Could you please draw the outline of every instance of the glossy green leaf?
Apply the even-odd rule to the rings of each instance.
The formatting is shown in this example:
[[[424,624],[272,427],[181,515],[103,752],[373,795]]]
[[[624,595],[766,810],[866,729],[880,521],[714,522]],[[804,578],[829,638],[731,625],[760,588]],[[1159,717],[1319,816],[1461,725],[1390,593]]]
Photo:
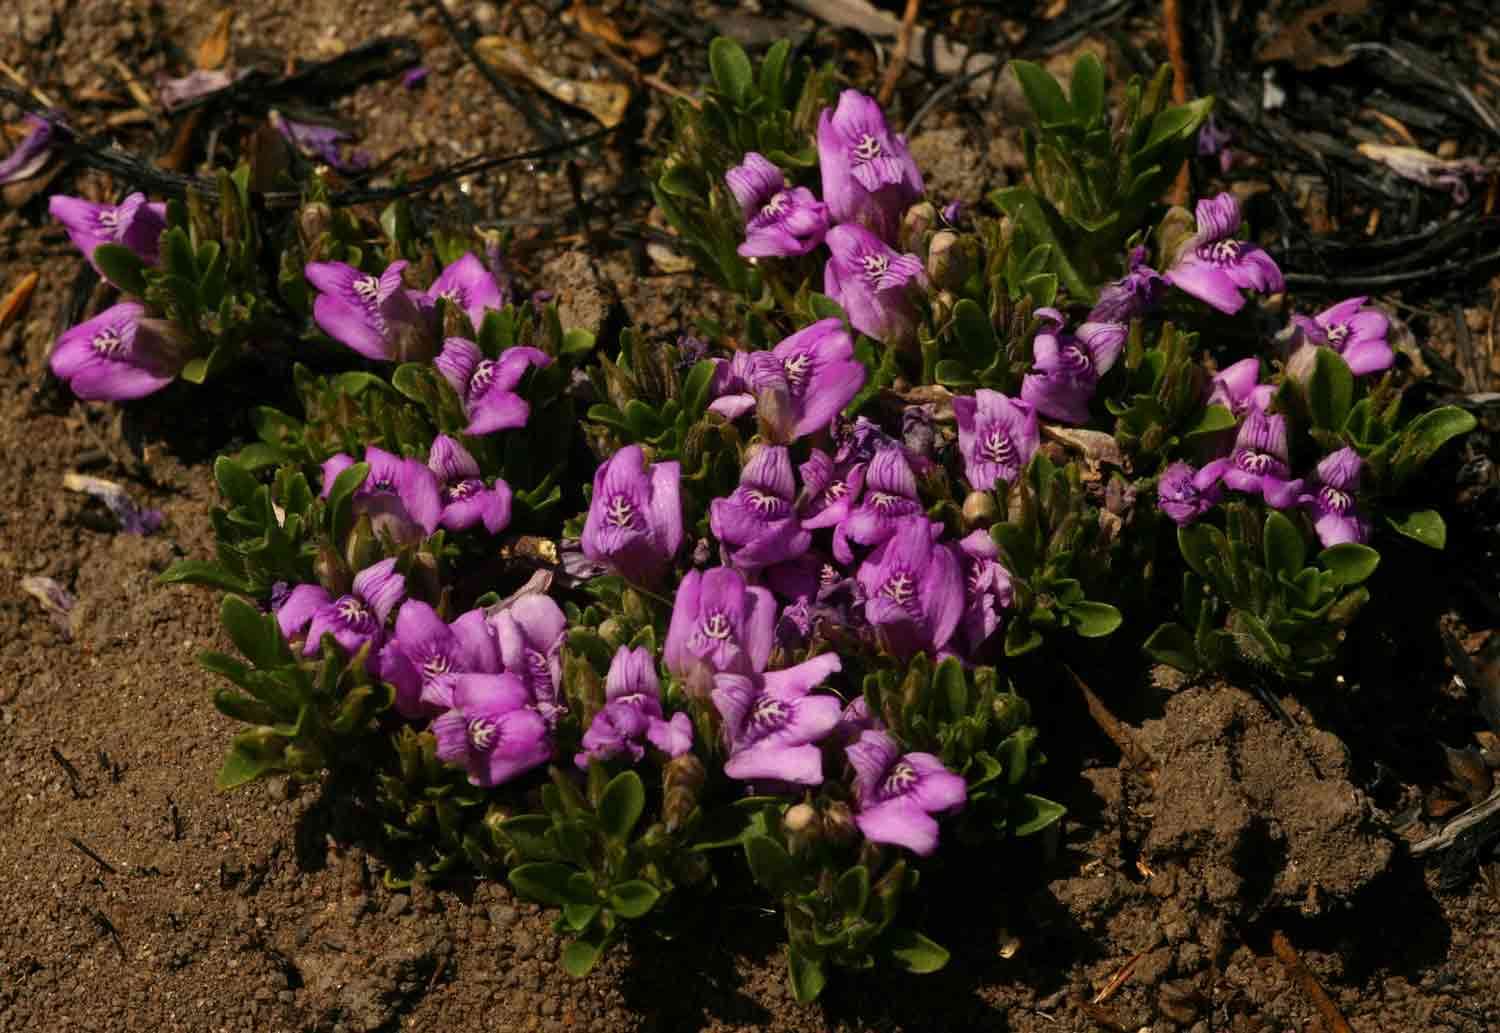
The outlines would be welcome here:
[[[127,294],[139,297],[146,293],[145,270],[146,266],[142,259],[127,247],[115,244],[101,244],[93,251],[92,260],[106,279]]]
[[[822,961],[793,946],[788,947],[788,972],[789,980],[795,999],[802,1004],[809,1004],[816,1000],[826,984],[826,975]]]
[[[1334,575],[1340,585],[1347,587],[1361,584],[1373,574],[1380,561],[1379,555],[1374,549],[1355,543],[1342,543],[1323,550],[1318,556],[1319,564]]]
[[[1076,632],[1084,638],[1097,638],[1109,635],[1119,627],[1123,619],[1122,615],[1117,608],[1109,604],[1093,601],[1083,601],[1072,604],[1066,611]]]
[[[1274,576],[1280,574],[1289,579],[1295,578],[1303,568],[1306,560],[1306,544],[1302,534],[1295,524],[1279,511],[1273,510],[1267,515],[1263,535],[1263,550],[1266,569]]]
[[[264,727],[242,732],[233,739],[229,753],[216,777],[216,786],[222,790],[237,788],[264,776],[284,769],[286,739]]]
[[[1430,548],[1440,550],[1444,549],[1446,544],[1446,526],[1442,516],[1431,509],[1387,514],[1386,521],[1389,526],[1400,534]]]
[[[625,771],[618,775],[606,786],[598,806],[598,817],[606,835],[619,842],[628,839],[645,806],[645,790],[640,778],[634,771]]]
[[[889,953],[894,960],[907,971],[918,974],[926,974],[938,971],[948,963],[950,956],[946,949],[921,933],[909,929],[895,928],[886,933],[886,941]]]
[[[282,639],[274,617],[262,613],[251,603],[239,595],[225,595],[221,608],[221,622],[239,651],[257,667],[270,668],[290,659],[290,653]]]
[[[508,880],[515,891],[530,900],[558,907],[574,904],[590,904],[594,899],[589,895],[579,893],[572,882],[572,877],[579,872],[571,865],[548,862],[534,862],[520,865],[510,871]]]
[[[1188,630],[1175,623],[1164,623],[1155,630],[1143,645],[1144,652],[1154,660],[1190,674],[1198,670],[1199,662],[1193,637]]]
[[[1070,84],[1070,98],[1076,121],[1085,128],[1091,126],[1101,118],[1104,110],[1106,85],[1103,65],[1094,54],[1086,52],[1074,64]]]
[[[757,883],[770,892],[777,894],[785,891],[794,873],[794,867],[789,854],[779,842],[767,835],[760,835],[745,839],[744,848],[751,873]]]
[[[736,41],[720,35],[712,41],[709,48],[709,64],[717,89],[739,106],[745,106],[754,91],[754,77],[750,62],[743,48]]]
[[[562,951],[560,959],[563,969],[575,978],[581,978],[587,975],[603,955],[603,945],[581,938],[569,942]]]
[[[613,885],[609,892],[610,907],[620,916],[629,919],[639,918],[649,912],[661,896],[660,891],[650,883],[643,880],[630,880]]]
[[[1073,108],[1055,79],[1042,67],[1029,61],[1013,60],[1010,65],[1021,85],[1024,94],[1042,126],[1067,124],[1073,121]]]
[[[197,560],[179,560],[157,578],[159,584],[192,584],[203,585],[237,593],[248,594],[252,589],[247,581],[213,562]]]
[[[1331,348],[1316,347],[1313,370],[1307,383],[1307,401],[1313,426],[1336,432],[1342,430],[1352,407],[1355,382],[1353,373],[1343,358]]]
[[[1059,820],[1066,812],[1066,807],[1061,804],[1033,794],[1026,793],[1017,798],[1012,815],[1012,831],[1017,836],[1027,836],[1042,830]]]

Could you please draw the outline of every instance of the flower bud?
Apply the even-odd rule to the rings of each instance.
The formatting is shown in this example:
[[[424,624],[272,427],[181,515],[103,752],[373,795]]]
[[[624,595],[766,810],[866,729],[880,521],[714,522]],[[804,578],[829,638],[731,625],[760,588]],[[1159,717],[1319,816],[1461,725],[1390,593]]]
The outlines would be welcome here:
[[[1308,343],[1302,343],[1290,355],[1285,368],[1287,375],[1296,382],[1304,386],[1308,383],[1316,365],[1318,346]]]
[[[962,517],[965,530],[971,530],[992,525],[998,517],[998,507],[992,492],[972,491],[965,498],[962,508]]]
[[[332,210],[326,203],[312,202],[305,205],[299,210],[297,218],[298,226],[304,248],[310,251],[330,229],[332,218]]]
[[[902,251],[911,252],[920,255],[924,254],[923,246],[926,235],[937,221],[937,210],[931,202],[922,202],[909,208],[904,215],[899,234],[899,246]]]
[[[362,570],[378,561],[381,557],[380,544],[375,534],[369,515],[361,513],[345,544],[344,558],[349,570]]]
[[[668,832],[674,831],[682,825],[697,807],[699,795],[706,780],[706,771],[701,761],[694,753],[685,753],[669,761],[663,771],[663,817]]]
[[[816,810],[810,805],[806,803],[798,803],[787,810],[783,817],[782,824],[788,834],[798,835],[813,827],[817,821],[818,816]]]
[[[936,287],[955,291],[959,289],[970,274],[972,264],[971,260],[972,246],[952,230],[942,230],[933,235],[926,259],[927,276]]]
[[[822,815],[822,831],[828,842],[835,845],[846,845],[852,843],[860,836],[850,807],[842,801],[833,801],[826,806]]]
[[[626,644],[628,636],[628,630],[624,622],[618,617],[610,617],[600,624],[597,630],[599,635],[611,647],[616,649]]]
[[[320,548],[314,564],[314,571],[317,581],[335,598],[348,594],[352,588],[352,574],[344,561],[332,547],[326,544]]]

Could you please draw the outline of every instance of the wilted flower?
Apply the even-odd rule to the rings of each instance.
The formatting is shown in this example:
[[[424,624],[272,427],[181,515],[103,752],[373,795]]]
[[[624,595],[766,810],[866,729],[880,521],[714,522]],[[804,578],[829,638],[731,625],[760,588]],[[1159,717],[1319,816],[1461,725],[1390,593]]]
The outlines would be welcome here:
[[[1239,288],[1252,289],[1259,293],[1275,293],[1284,289],[1283,277],[1274,260],[1256,244],[1232,238],[1241,224],[1240,206],[1236,198],[1228,192],[1199,201],[1196,208],[1197,233],[1189,240],[1165,276],[1168,282],[1223,312],[1233,314],[1244,305]]]
[[[145,319],[145,309],[135,302],[123,302],[114,305],[90,319],[64,332],[57,340],[48,362],[54,374],[67,382],[74,393],[81,399],[119,401],[139,398],[156,392],[173,381],[186,361],[183,345],[167,322]]]
[[[1286,421],[1284,416],[1250,408],[1236,438],[1235,445],[1223,474],[1223,482],[1233,490],[1261,495],[1267,503],[1277,508],[1285,508],[1294,503],[1300,482],[1290,481]]]
[[[546,762],[552,756],[548,722],[531,707],[527,687],[513,674],[468,674],[453,677],[452,708],[433,720],[431,729],[437,741],[436,754],[446,762],[461,764],[468,769],[470,783],[479,786],[496,786]]]
[[[381,361],[403,361],[422,360],[432,356],[434,334],[403,285],[402,273],[408,262],[399,260],[391,263],[381,275],[366,274],[353,266],[340,262],[313,262],[305,266],[305,277],[320,293],[314,303],[314,321],[329,336],[368,358]]]
[[[1039,309],[1036,314],[1045,321],[1033,341],[1034,372],[1025,375],[1020,396],[1041,414],[1063,422],[1086,423],[1089,417],[1089,405],[1100,379],[1113,365],[1123,348],[1128,328],[1122,324],[1095,322],[1082,325],[1076,336],[1062,333],[1063,317],[1056,309]]]
[[[855,772],[853,787],[857,808],[855,820],[861,832],[872,842],[906,847],[922,857],[932,854],[938,845],[939,826],[931,815],[953,810],[966,803],[966,783],[962,777],[947,770],[937,756],[916,751],[901,756],[899,745],[887,732],[866,730],[845,752]]]
[[[524,426],[529,416],[529,404],[514,391],[527,369],[533,366],[544,367],[551,364],[551,358],[537,348],[520,346],[508,348],[496,359],[486,358],[477,345],[466,339],[451,337],[445,340],[443,349],[433,362],[439,372],[455,391],[469,420],[464,432],[476,436]]]
[[[1222,494],[1221,480],[1230,464],[1230,460],[1220,459],[1208,463],[1199,471],[1187,462],[1174,462],[1163,471],[1157,486],[1158,507],[1179,526],[1185,526],[1195,521],[1220,501]]]
[[[743,467],[739,485],[729,497],[713,499],[710,505],[710,529],[723,548],[729,564],[745,570],[752,570],[799,557],[811,544],[811,533],[802,528],[793,505],[796,487],[788,449],[779,445],[763,445]]]
[[[835,695],[811,695],[812,690],[842,668],[838,656],[826,653],[788,669],[755,675],[724,673],[716,676],[712,699],[722,719],[729,756],[723,769],[729,777],[744,781],[758,780],[814,787],[823,781],[821,751],[813,744],[829,734],[841,719],[841,703]]]
[[[680,465],[676,461],[655,463],[647,473],[643,449],[636,444],[620,449],[596,470],[591,501],[581,537],[582,552],[591,560],[611,567],[628,579],[640,583],[655,583],[670,565],[682,542],[684,533],[680,489]]]
[[[748,586],[742,575],[729,567],[720,567],[705,571],[692,570],[684,576],[677,591],[662,656],[668,671],[688,682],[690,688],[701,687],[706,675],[722,672],[747,673],[764,670],[774,643],[776,603],[768,589]]]
[[[1316,468],[1315,491],[1301,496],[1298,501],[1312,513],[1316,532],[1322,545],[1326,547],[1344,543],[1363,543],[1369,540],[1370,524],[1355,507],[1363,461],[1352,448],[1345,447],[1325,457]]]
[[[691,747],[693,733],[691,720],[686,713],[679,712],[669,721],[664,719],[660,697],[660,685],[651,651],[644,647],[633,649],[620,646],[613,659],[605,680],[606,704],[594,717],[582,739],[583,751],[575,755],[575,765],[586,770],[591,760],[603,761],[626,755],[638,762],[644,755],[643,738],[672,758],[686,753]]]
[[[1374,142],[1362,142],[1356,147],[1361,154],[1384,165],[1397,175],[1428,187],[1448,189],[1455,204],[1465,204],[1470,196],[1468,180],[1485,178],[1493,171],[1484,162],[1471,159],[1456,158],[1444,159],[1418,148],[1382,144]]]
[[[1234,163],[1234,153],[1228,146],[1232,136],[1230,131],[1219,126],[1212,112],[1201,126],[1197,138],[1197,152],[1200,157],[1209,157],[1218,156],[1221,175],[1227,175]]]
[[[171,112],[191,101],[226,88],[249,73],[248,68],[235,73],[223,69],[213,70],[196,69],[185,76],[159,79],[158,84],[159,100],[166,111]]]
[[[964,585],[959,563],[953,547],[938,543],[932,525],[924,516],[907,519],[891,538],[876,548],[860,567],[856,578],[866,594],[865,616],[877,631],[886,650],[900,658],[908,658],[921,651],[934,656],[948,644],[964,612]]]
[[[351,592],[336,599],[319,585],[303,584],[294,588],[276,613],[278,627],[289,641],[306,626],[305,655],[318,654],[324,634],[332,635],[340,647],[350,654],[357,653],[362,646],[369,642],[368,663],[372,672],[379,673],[378,654],[383,641],[386,622],[405,595],[405,578],[395,571],[396,559],[390,558],[366,568],[355,576]]]
[[[857,503],[837,526],[833,542],[834,557],[841,563],[850,564],[855,557],[849,542],[868,547],[879,545],[889,539],[906,521],[921,516],[924,510],[918,495],[916,478],[902,449],[897,446],[877,451],[865,471],[863,492]]]
[[[1013,590],[1009,573],[999,561],[999,549],[987,529],[973,531],[958,543],[963,568],[966,593],[964,611],[958,630],[968,653],[972,655],[1000,626],[1000,612],[1013,604]]]
[[[830,229],[826,241],[832,254],[825,266],[824,281],[825,293],[840,303],[855,329],[887,344],[898,345],[908,341],[915,332],[916,312],[908,293],[909,286],[914,283],[925,286],[926,278],[920,258],[913,254],[900,254],[860,225],[844,224]]]
[[[1259,384],[1260,365],[1258,359],[1252,357],[1234,363],[1213,376],[1208,404],[1225,406],[1237,417],[1243,417],[1252,407],[1263,410],[1268,407],[1275,392],[1273,384]]]
[[[373,530],[388,533],[398,543],[412,543],[435,532],[443,516],[443,505],[436,474],[419,460],[401,457],[374,446],[367,446],[363,461],[369,465],[368,475],[353,496],[355,512],[369,515]],[[322,465],[322,496],[328,496],[337,477],[355,462],[348,454],[338,453]]]
[[[100,244],[112,244],[126,246],[147,264],[155,266],[159,257],[159,239],[166,227],[166,204],[147,201],[143,193],[131,193],[118,205],[101,204],[65,195],[53,195],[49,201],[49,214],[62,223],[72,242],[97,269],[93,253]]]
[[[351,138],[351,133],[335,126],[291,119],[273,108],[269,115],[270,123],[294,149],[305,157],[319,161],[339,171],[348,172],[362,170],[371,164],[371,157],[366,151],[352,151],[346,159],[338,144]]]
[[[440,526],[452,530],[464,530],[482,522],[489,534],[497,534],[510,524],[512,492],[503,479],[497,479],[492,486],[486,486],[480,475],[479,465],[468,451],[455,439],[447,435],[438,435],[431,446],[427,464],[437,479],[442,511]]]
[[[45,166],[51,153],[53,136],[58,129],[51,120],[28,113],[24,120],[28,127],[28,134],[9,156],[0,162],[0,185],[22,181],[39,173]]]
[[[989,491],[999,479],[1011,483],[1030,461],[1040,443],[1037,415],[1031,404],[988,389],[978,389],[973,397],[955,396],[952,403],[966,475],[972,489]]]
[[[73,472],[64,474],[63,486],[66,490],[81,492],[102,502],[118,522],[121,530],[130,534],[145,535],[154,534],[161,526],[164,516],[160,510],[138,506],[130,497],[125,488],[118,483],[105,479]]]
[[[1123,278],[1106,285],[1100,291],[1098,299],[1088,316],[1088,321],[1126,324],[1154,308],[1159,301],[1165,286],[1164,278],[1156,271],[1145,264],[1148,253],[1146,247],[1138,246],[1129,253],[1127,274]]]
[[[1340,355],[1355,375],[1379,372],[1388,368],[1394,363],[1394,353],[1386,339],[1389,323],[1388,317],[1379,309],[1366,305],[1367,297],[1361,296],[1347,299],[1311,317],[1297,314],[1291,320],[1304,338],[1301,346],[1310,362],[1315,346],[1329,347]],[[1288,366],[1298,362],[1295,354]]]
[[[393,636],[380,651],[381,677],[396,687],[395,707],[404,717],[413,718],[451,708],[452,685],[448,676],[463,673],[497,673],[501,669],[498,649],[486,623],[484,611],[479,609],[469,611],[450,624],[444,622],[430,605],[418,600],[406,600],[397,615]]]
[[[910,154],[904,136],[891,133],[877,101],[854,90],[844,90],[835,108],[822,111],[817,130],[817,143],[824,198],[836,223],[861,223],[887,241],[895,241],[904,209],[922,197],[924,186],[921,173]]]
[[[506,302],[505,292],[490,269],[472,253],[465,253],[462,257],[447,266],[422,295],[422,303],[426,306],[433,306],[439,298],[445,299],[463,311],[476,329],[481,326],[486,311],[502,309]]]
[[[565,708],[561,701],[561,651],[566,632],[566,616],[549,596],[533,593],[524,595],[488,616],[487,620],[497,642],[503,668],[521,680],[528,694],[529,701],[551,724]]]
[[[53,578],[39,576],[28,576],[21,579],[20,586],[23,591],[32,596],[53,619],[64,639],[71,641],[73,637],[71,613],[77,602],[77,598]]]
[[[806,254],[822,243],[830,223],[828,206],[819,200],[805,187],[787,188],[782,171],[758,152],[747,152],[741,165],[731,168],[726,175],[728,186],[740,205],[746,221],[746,239],[737,252],[744,257],[786,257]]]

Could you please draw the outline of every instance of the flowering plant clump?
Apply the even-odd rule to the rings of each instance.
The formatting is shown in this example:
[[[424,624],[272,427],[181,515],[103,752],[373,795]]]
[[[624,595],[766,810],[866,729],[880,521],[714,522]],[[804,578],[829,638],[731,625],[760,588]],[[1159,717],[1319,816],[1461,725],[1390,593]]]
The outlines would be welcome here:
[[[1027,139],[1033,182],[990,197],[991,211],[926,196],[922,174],[877,103],[772,48],[757,74],[737,44],[715,40],[705,101],[674,110],[676,140],[656,171],[655,198],[687,247],[740,298],[739,322],[666,343],[627,329],[610,341],[561,326],[556,307],[515,300],[491,240],[417,235],[399,203],[380,215],[330,208],[313,181],[275,284],[265,283],[244,172],[221,177],[220,220],[205,220],[202,201],[54,207],[123,300],[62,335],[52,366],[83,398],[135,398],[257,354],[294,312],[296,413],[260,406],[251,415],[259,440],[217,462],[216,559],[179,562],[163,579],[223,588],[222,620],[241,657],[205,653],[220,710],[245,723],[218,777],[229,788],[277,771],[312,780],[331,767],[364,773],[397,851],[389,880],[427,879],[466,865],[558,910],[565,969],[581,975],[630,927],[671,932],[704,893],[746,878],[767,894],[786,922],[789,979],[800,1001],[817,997],[832,966],[936,970],[948,957],[902,910],[935,854],[1003,850],[1057,822],[1063,808],[1030,790],[1041,758],[1025,695],[1057,686],[1060,649],[1077,665],[1144,653],[1190,672],[1246,669],[1308,683],[1325,676],[1385,547],[1443,546],[1442,518],[1410,496],[1419,468],[1473,420],[1455,408],[1409,413],[1386,316],[1359,297],[1307,316],[1280,302],[1286,333],[1247,354],[1223,352],[1200,329],[1284,288],[1274,257],[1246,238],[1232,193],[1169,211],[1156,201],[1191,149],[1210,102],[1167,107],[1165,78],[1128,84],[1111,128],[1101,66],[1083,58],[1067,91],[1035,66],[1015,65],[1039,124]]]

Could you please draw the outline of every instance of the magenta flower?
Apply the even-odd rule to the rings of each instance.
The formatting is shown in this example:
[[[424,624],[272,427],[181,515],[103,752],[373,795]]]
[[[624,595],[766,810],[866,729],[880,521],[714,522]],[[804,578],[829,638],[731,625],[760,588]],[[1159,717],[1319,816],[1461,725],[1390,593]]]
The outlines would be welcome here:
[[[959,633],[968,654],[973,655],[1001,626],[1000,612],[1011,607],[1014,597],[1012,583],[1008,572],[999,561],[999,550],[988,530],[980,529],[972,532],[958,543],[966,590],[964,611],[959,626]]]
[[[1095,304],[1088,316],[1088,321],[1128,324],[1131,320],[1148,312],[1158,304],[1165,285],[1164,277],[1146,264],[1147,250],[1144,246],[1133,248],[1129,256],[1126,276],[1103,287]]]
[[[371,154],[362,150],[351,151],[346,159],[340,148],[342,142],[351,138],[351,133],[335,126],[295,120],[287,117],[273,108],[269,114],[269,122],[297,152],[310,159],[318,161],[342,172],[354,172],[368,167],[372,161]]]
[[[748,586],[740,573],[725,566],[705,571],[692,570],[683,577],[677,592],[663,650],[663,661],[670,672],[694,686],[701,687],[708,675],[725,672],[746,674],[764,670],[773,647],[777,605],[768,589]]]
[[[806,552],[811,543],[811,533],[802,528],[793,504],[796,487],[788,449],[779,445],[763,445],[744,466],[739,485],[729,497],[713,499],[710,505],[710,528],[727,557],[725,562],[743,570],[752,570],[793,559]]]
[[[381,649],[380,664],[382,678],[396,686],[395,707],[404,717],[414,718],[451,708],[452,685],[449,676],[462,673],[497,673],[501,670],[500,655],[482,609],[471,610],[450,624],[444,622],[430,605],[418,600],[408,600],[402,606],[395,621],[394,636]]]
[[[62,224],[74,244],[98,270],[93,258],[95,249],[103,243],[126,246],[147,264],[156,265],[159,259],[159,240],[166,227],[166,204],[147,202],[144,193],[132,193],[118,205],[100,204],[64,195],[53,195],[49,201],[49,213]]]
[[[1260,367],[1259,360],[1252,357],[1234,363],[1213,376],[1208,404],[1225,406],[1237,417],[1243,417],[1252,407],[1263,410],[1268,407],[1275,392],[1275,385],[1259,383]]]
[[[1240,205],[1231,193],[1222,193],[1216,197],[1199,201],[1196,208],[1197,233],[1188,241],[1165,277],[1166,281],[1223,312],[1233,314],[1243,306],[1244,300],[1239,291],[1242,287],[1260,293],[1275,293],[1284,289],[1283,277],[1274,260],[1262,249],[1253,243],[1234,239],[1241,222]]]
[[[907,291],[913,283],[926,287],[927,280],[919,258],[912,254],[900,254],[858,224],[841,224],[828,231],[826,241],[832,254],[825,267],[825,293],[840,303],[855,329],[887,344],[900,344],[910,339],[915,332],[916,312]]]
[[[887,651],[903,660],[921,652],[936,656],[948,643],[965,611],[964,580],[954,548],[937,542],[931,523],[923,516],[906,520],[891,538],[876,548],[860,567],[856,577],[866,596],[865,614]]]
[[[1341,356],[1355,375],[1379,372],[1389,368],[1394,362],[1394,353],[1386,339],[1389,323],[1388,317],[1378,309],[1366,305],[1366,297],[1361,296],[1347,299],[1313,316],[1294,315],[1291,320],[1302,334],[1304,348],[1323,346],[1331,348]]]
[[[324,634],[332,635],[340,647],[351,655],[369,642],[369,662],[372,672],[379,672],[378,658],[387,619],[404,597],[405,578],[395,572],[396,559],[390,558],[366,568],[355,576],[351,592],[336,599],[319,585],[303,584],[292,590],[276,613],[279,629],[289,641],[306,627],[304,655],[316,655],[320,650]]]
[[[783,445],[826,428],[865,384],[866,367],[854,358],[852,342],[841,320],[830,318],[813,324],[789,336],[769,352],[737,352],[731,361],[720,360],[712,387],[715,398],[709,409],[733,420],[755,408],[769,440]]]
[[[1199,471],[1187,462],[1173,462],[1163,472],[1157,484],[1158,508],[1164,512],[1180,527],[1193,523],[1219,502],[1222,496],[1221,480],[1230,466],[1230,460],[1220,459],[1208,463]]]
[[[397,543],[410,544],[434,533],[443,517],[443,503],[436,474],[419,460],[400,457],[375,446],[367,446],[364,461],[370,468],[363,483],[355,492],[353,498],[355,514],[367,514],[376,533],[388,533]],[[328,496],[337,477],[355,462],[348,454],[338,453],[322,464],[322,496]]]
[[[145,320],[145,309],[132,301],[116,304],[63,333],[55,344],[48,363],[56,376],[68,382],[75,395],[82,399],[119,401],[139,398],[156,392],[175,380],[187,357],[171,325],[159,320]]]
[[[1089,416],[1089,405],[1101,377],[1111,368],[1123,349],[1128,329],[1124,324],[1095,322],[1082,325],[1076,336],[1062,333],[1063,317],[1056,309],[1037,309],[1044,322],[1033,341],[1034,372],[1027,374],[1023,381],[1021,397],[1041,414],[1067,423],[1087,423]]]
[[[798,468],[803,489],[798,504],[798,511],[803,527],[809,530],[835,526],[846,520],[861,494],[864,484],[866,464],[862,462],[836,461],[820,449],[813,448],[807,461]]]
[[[690,751],[693,737],[692,721],[686,713],[680,712],[665,721],[661,705],[659,680],[651,652],[643,646],[633,650],[620,646],[613,659],[605,680],[606,704],[594,717],[582,739],[583,751],[575,755],[575,765],[586,770],[591,760],[605,761],[628,755],[632,762],[639,762],[645,754],[644,739],[672,758]]]
[[[988,389],[978,389],[973,397],[959,396],[952,401],[966,477],[973,489],[987,492],[999,481],[1012,482],[1028,464],[1039,446],[1040,436],[1036,412],[1031,404]]]
[[[1300,496],[1299,503],[1311,512],[1320,542],[1325,547],[1346,543],[1364,543],[1368,541],[1371,529],[1369,521],[1355,508],[1363,461],[1352,448],[1345,447],[1325,457],[1316,468],[1315,491]]]
[[[883,731],[886,727],[879,717],[871,714],[866,698],[861,694],[855,696],[844,708],[831,737],[837,742],[846,746],[858,740],[864,732],[872,730]]]
[[[877,101],[852,89],[842,92],[836,108],[822,111],[817,130],[817,143],[824,198],[835,223],[860,223],[887,241],[895,241],[904,210],[923,196],[923,179],[902,135],[891,134]]]
[[[51,120],[28,113],[24,119],[29,131],[26,136],[10,155],[0,162],[0,185],[23,181],[39,173],[45,166],[52,152],[53,138],[58,129]]]
[[[446,267],[422,296],[420,304],[426,307],[432,307],[439,298],[447,300],[465,313],[476,331],[482,324],[486,311],[502,309],[506,302],[505,294],[491,270],[471,252],[466,254]]]
[[[1301,481],[1290,481],[1286,420],[1284,416],[1250,408],[1237,435],[1235,445],[1223,474],[1223,482],[1233,490],[1262,496],[1266,502],[1276,508],[1285,508],[1295,503]]]
[[[846,754],[855,771],[853,788],[857,807],[855,821],[862,833],[872,842],[906,847],[920,856],[930,856],[938,846],[939,826],[931,815],[955,810],[966,802],[966,783],[962,777],[947,770],[938,757],[928,753],[914,752],[901,755],[899,746],[888,733],[873,730],[864,732],[857,741],[846,748]]]
[[[431,356],[434,342],[432,329],[403,285],[402,273],[408,263],[400,260],[391,263],[381,275],[367,274],[343,262],[309,263],[304,270],[305,278],[320,292],[314,303],[314,321],[327,335],[366,357],[380,361],[400,361],[423,360]]]
[[[757,352],[736,351],[730,359],[714,358],[715,370],[710,386],[710,393],[714,399],[708,407],[710,411],[717,413],[730,422],[756,409],[756,402],[751,383],[754,374],[755,356],[765,354]]]
[[[636,444],[621,449],[595,471],[592,497],[580,540],[584,554],[591,560],[614,569],[629,580],[642,584],[655,584],[671,565],[684,537],[680,484],[680,464],[674,461],[655,463],[647,473],[643,449]]]
[[[746,221],[746,240],[737,249],[743,257],[786,257],[806,254],[821,244],[830,224],[829,208],[805,187],[787,188],[782,171],[758,152],[747,152],[741,165],[731,168],[726,175],[728,186],[740,205]]]
[[[561,650],[566,634],[566,617],[550,596],[528,593],[486,618],[498,644],[503,669],[520,679],[526,690],[529,702],[551,725],[566,708],[561,697]]]
[[[467,767],[471,784],[488,787],[498,785],[550,760],[552,750],[548,724],[529,704],[528,690],[518,677],[510,674],[467,674],[453,677],[452,708],[433,720],[431,729],[437,741],[437,755],[445,761]]]
[[[925,513],[918,494],[916,478],[901,447],[886,447],[876,451],[865,472],[863,493],[846,518],[836,526],[833,543],[834,556],[842,564],[853,563],[854,555],[850,542],[867,547],[876,546],[888,540],[910,519],[920,517]]]
[[[524,426],[529,416],[529,404],[514,391],[527,369],[533,366],[544,367],[551,364],[552,359],[539,349],[520,346],[504,350],[498,359],[487,359],[475,343],[461,338],[451,337],[445,340],[442,351],[434,361],[436,368],[457,394],[469,422],[463,433],[476,436]]]
[[[453,531],[465,530],[481,522],[490,534],[499,534],[510,522],[512,503],[512,491],[503,479],[496,479],[493,486],[486,486],[480,475],[480,469],[476,460],[456,439],[446,435],[437,435],[430,449],[427,465],[436,477],[442,509],[439,525]]]
[[[811,695],[812,690],[842,668],[839,657],[829,652],[785,670],[752,675],[727,673],[716,675],[712,699],[723,720],[724,737],[730,754],[723,770],[729,777],[743,781],[759,780],[813,787],[823,781],[821,750],[813,744],[828,735],[841,720],[840,699],[830,694]]]

